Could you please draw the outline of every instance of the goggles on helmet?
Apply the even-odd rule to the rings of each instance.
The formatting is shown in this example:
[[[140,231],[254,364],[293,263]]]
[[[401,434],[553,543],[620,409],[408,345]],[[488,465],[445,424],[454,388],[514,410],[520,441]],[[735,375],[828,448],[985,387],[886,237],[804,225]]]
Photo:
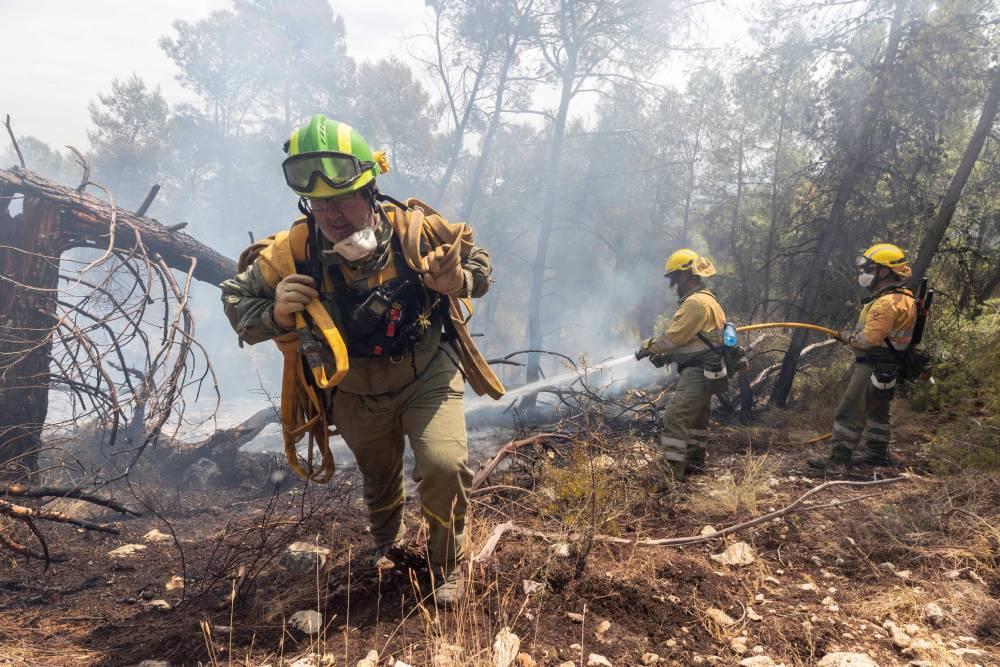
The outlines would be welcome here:
[[[879,265],[864,255],[861,255],[856,258],[855,263],[856,266],[859,271],[870,273],[875,271]]]
[[[330,151],[299,154],[289,157],[281,163],[286,182],[292,189],[301,192],[309,192],[315,187],[317,180],[321,179],[332,188],[345,188],[356,180],[366,171],[371,170],[375,164],[371,162],[360,162],[354,155]]]

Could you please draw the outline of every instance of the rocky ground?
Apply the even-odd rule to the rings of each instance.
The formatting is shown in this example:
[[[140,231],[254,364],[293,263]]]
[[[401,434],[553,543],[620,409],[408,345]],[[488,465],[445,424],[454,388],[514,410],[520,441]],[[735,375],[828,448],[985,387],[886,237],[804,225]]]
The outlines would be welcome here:
[[[43,572],[39,564],[5,560],[0,567],[0,665],[349,665],[501,665],[647,665],[1000,665],[1000,479],[983,474],[933,475],[930,422],[899,417],[899,469],[908,479],[874,487],[836,487],[821,491],[789,514],[730,535],[683,547],[642,545],[637,540],[705,534],[780,509],[822,482],[802,466],[803,455],[823,447],[797,445],[818,433],[806,425],[716,426],[710,472],[678,487],[663,485],[650,462],[650,436],[596,425],[571,442],[553,442],[528,447],[475,494],[468,552],[481,555],[498,525],[508,522],[524,530],[504,532],[493,551],[468,567],[469,593],[459,610],[440,614],[420,600],[429,588],[420,552],[422,537],[414,527],[406,557],[381,575],[372,570],[355,478],[345,472],[330,486],[263,495],[257,489],[175,493],[152,489],[138,495],[160,514],[118,521],[120,537],[61,527],[49,532],[54,551],[70,559]],[[414,508],[410,508],[410,527],[420,525]],[[91,511],[67,502],[66,511]]]

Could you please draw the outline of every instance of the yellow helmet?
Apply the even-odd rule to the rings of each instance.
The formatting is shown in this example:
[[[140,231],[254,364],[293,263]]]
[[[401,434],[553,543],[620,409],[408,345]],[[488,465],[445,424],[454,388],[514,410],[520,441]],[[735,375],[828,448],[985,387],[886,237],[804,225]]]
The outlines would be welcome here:
[[[883,266],[890,269],[898,276],[905,279],[911,277],[911,269],[907,266],[905,252],[896,245],[888,243],[879,243],[872,246],[856,259],[856,265],[860,268],[873,265]]]
[[[692,250],[688,249],[680,249],[671,254],[668,258],[664,266],[665,276],[678,271],[691,270],[694,275],[702,277],[709,277],[716,274],[715,266],[706,257],[702,257]]]

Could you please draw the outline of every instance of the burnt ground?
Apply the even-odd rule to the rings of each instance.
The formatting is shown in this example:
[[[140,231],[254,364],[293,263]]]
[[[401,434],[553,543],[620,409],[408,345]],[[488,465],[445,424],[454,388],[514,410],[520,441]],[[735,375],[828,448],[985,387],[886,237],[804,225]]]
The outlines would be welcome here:
[[[985,475],[933,476],[928,456],[932,424],[914,418],[897,430],[898,469],[911,472],[912,479],[883,487],[829,490],[811,502],[826,507],[777,519],[730,537],[681,548],[615,545],[589,539],[596,532],[629,538],[697,535],[706,524],[720,528],[784,506],[821,482],[802,466],[804,453],[823,450],[799,445],[818,431],[786,424],[740,428],[715,425],[709,472],[678,488],[662,485],[645,459],[650,437],[596,429],[576,443],[528,450],[475,497],[468,551],[478,553],[497,524],[510,521],[551,534],[549,539],[507,533],[492,557],[471,567],[469,596],[457,611],[440,614],[418,600],[427,587],[415,506],[408,506],[411,540],[407,562],[380,577],[373,571],[356,478],[344,473],[328,486],[263,496],[254,488],[183,494],[146,489],[140,496],[162,515],[130,519],[101,514],[122,530],[118,537],[62,526],[46,529],[53,551],[69,559],[43,572],[39,563],[5,559],[0,566],[0,665],[117,667],[151,659],[177,664],[287,665],[307,653],[326,657],[315,664],[352,665],[375,649],[382,664],[491,665],[494,636],[505,627],[520,637],[522,651],[539,665],[586,664],[593,652],[614,665],[638,665],[651,652],[664,664],[736,664],[759,653],[786,665],[811,665],[833,650],[866,653],[880,665],[1000,664],[1000,521],[1000,479]],[[316,572],[294,575],[279,563],[282,550],[294,540],[316,541],[332,550],[328,564]],[[294,611],[321,610],[325,625],[321,638],[312,640],[286,624]],[[738,540],[748,543],[756,560],[744,566],[727,566],[710,558]],[[144,544],[146,549],[115,559],[107,553],[125,544]],[[177,539],[145,541],[154,528]],[[185,588],[165,589],[174,577],[184,577]],[[525,594],[525,581],[536,582],[537,591]],[[927,604],[935,603],[942,613],[929,615]]]

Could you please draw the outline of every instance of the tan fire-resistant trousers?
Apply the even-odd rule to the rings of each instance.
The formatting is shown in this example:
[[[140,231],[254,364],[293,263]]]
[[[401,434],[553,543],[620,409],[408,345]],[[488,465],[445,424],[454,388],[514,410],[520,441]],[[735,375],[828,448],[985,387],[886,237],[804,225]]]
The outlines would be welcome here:
[[[884,458],[887,454],[891,438],[891,403],[894,392],[878,390],[871,382],[873,368],[871,364],[855,363],[852,369],[848,386],[839,405],[833,424],[833,436],[831,444],[833,448],[845,448],[855,454],[861,441],[865,441],[865,455]]]
[[[683,479],[686,463],[699,466],[704,465],[710,415],[711,395],[707,390],[703,369],[699,366],[693,366],[684,369],[681,373],[675,389],[662,415],[660,438],[660,448],[662,455],[677,479]]]
[[[463,556],[466,506],[473,475],[469,468],[463,393],[463,378],[450,353],[440,350],[421,375],[399,391],[373,396],[337,391],[333,403],[333,421],[353,453],[364,480],[364,497],[368,507],[371,530],[377,545],[386,546],[401,538],[405,530],[402,521],[404,496],[403,475],[404,436],[408,441],[416,459],[412,477],[417,482],[423,513],[429,524],[428,554],[431,568],[448,574]]]

